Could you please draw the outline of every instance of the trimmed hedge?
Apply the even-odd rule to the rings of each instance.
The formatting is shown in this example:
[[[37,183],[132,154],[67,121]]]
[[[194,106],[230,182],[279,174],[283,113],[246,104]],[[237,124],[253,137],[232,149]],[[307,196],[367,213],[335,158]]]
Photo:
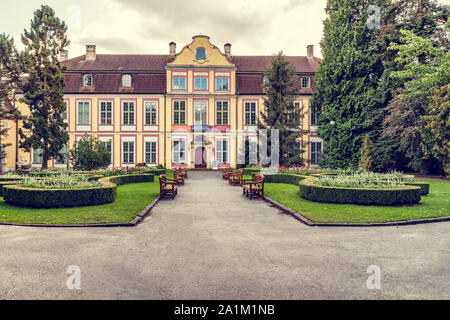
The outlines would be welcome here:
[[[299,183],[299,196],[306,200],[330,203],[340,203],[366,205],[386,205],[415,204],[420,202],[421,196],[421,188],[417,186],[405,186],[401,188],[395,188],[389,189],[385,188],[381,189],[365,188],[350,188],[323,186],[314,184],[314,180],[310,178],[304,180]]]
[[[260,168],[241,168],[242,171],[243,169],[243,174],[246,175],[251,175],[259,173],[261,171]]]
[[[155,175],[156,176],[163,175],[161,174],[166,174],[166,169],[153,169],[149,170],[145,170],[146,174],[147,172]]]
[[[100,205],[115,202],[117,195],[116,186],[129,183],[150,182],[154,182],[154,175],[150,174],[141,174],[137,175],[129,175],[109,177],[103,178],[99,180],[102,184],[102,186],[90,188],[76,189],[45,189],[27,188],[16,185],[3,186],[3,197],[6,203],[19,206],[39,208],[66,207]]]
[[[430,186],[429,183],[421,182],[407,182],[409,183],[405,183],[405,185],[418,186],[421,188],[421,195],[426,196],[429,194],[429,190]]]
[[[20,181],[0,181],[0,196],[4,195],[3,194],[3,186],[10,185],[14,185],[20,183]]]
[[[23,177],[18,177],[4,176],[0,176],[0,182],[11,181],[19,181],[23,180]]]
[[[306,176],[290,174],[267,174],[269,175],[264,175],[265,179],[265,183],[283,183],[295,185],[298,185],[298,183],[306,178]]]

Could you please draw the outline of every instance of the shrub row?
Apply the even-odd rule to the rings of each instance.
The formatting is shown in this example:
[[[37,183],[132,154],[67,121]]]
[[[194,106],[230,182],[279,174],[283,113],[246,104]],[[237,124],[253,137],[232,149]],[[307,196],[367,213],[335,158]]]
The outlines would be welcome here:
[[[298,185],[299,182],[306,178],[306,176],[290,174],[273,174],[271,175],[265,175],[265,182],[268,183],[283,183],[295,185]]]
[[[18,180],[16,181],[0,181],[0,196],[4,195],[3,194],[3,187],[9,185],[14,185],[20,183],[20,181]]]
[[[252,175],[260,172],[260,168],[241,168],[242,171],[243,169],[243,174],[246,175]]]
[[[409,183],[405,183],[405,185],[418,186],[421,188],[421,195],[426,196],[429,194],[429,190],[430,186],[429,183],[421,182],[407,182]]]
[[[314,180],[309,178],[299,182],[299,196],[306,200],[330,203],[338,203],[370,205],[386,205],[415,204],[420,202],[421,196],[421,188],[417,186],[405,186],[401,188],[380,189],[368,188],[349,188],[337,187],[321,186],[314,184]]]
[[[102,186],[98,187],[78,189],[43,189],[27,188],[16,185],[5,185],[3,188],[3,197],[6,203],[19,206],[39,208],[66,207],[100,205],[115,202],[117,194],[116,186],[129,183],[150,182],[154,182],[154,175],[150,174],[140,174],[138,175],[115,176],[100,179]]]

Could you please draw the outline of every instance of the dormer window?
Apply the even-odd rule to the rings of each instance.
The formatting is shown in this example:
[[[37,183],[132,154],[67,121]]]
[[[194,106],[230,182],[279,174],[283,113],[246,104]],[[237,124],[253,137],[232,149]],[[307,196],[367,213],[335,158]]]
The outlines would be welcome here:
[[[196,60],[206,60],[206,51],[204,47],[198,47],[196,50]]]
[[[131,87],[132,82],[132,78],[131,75],[127,74],[122,76],[122,87]]]
[[[93,76],[90,74],[85,74],[83,77],[83,86],[86,87],[91,87],[93,84]]]
[[[303,76],[302,79],[302,89],[309,89],[310,87],[310,77],[308,76]]]

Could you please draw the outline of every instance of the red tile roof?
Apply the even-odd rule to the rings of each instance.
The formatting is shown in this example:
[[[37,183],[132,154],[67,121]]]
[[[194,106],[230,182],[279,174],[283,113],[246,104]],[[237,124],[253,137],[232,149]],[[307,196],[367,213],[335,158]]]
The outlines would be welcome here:
[[[96,55],[96,60],[86,61],[84,55],[66,61],[62,63],[67,68],[65,74],[66,84],[65,93],[84,93],[86,92],[97,93],[164,93],[166,89],[166,80],[165,67],[173,58],[168,55]],[[262,88],[264,71],[269,67],[272,56],[232,56],[231,61],[237,68],[237,85],[239,94],[263,94]],[[317,71],[319,59],[316,58],[312,61],[304,56],[287,56],[287,58],[296,69],[298,73],[314,73]],[[94,86],[91,88],[85,88],[81,87],[82,81],[82,74],[88,72],[94,74]],[[121,75],[125,73],[129,73],[133,75],[132,88],[121,88]],[[302,90],[301,93],[309,94],[311,90]]]
[[[232,56],[231,62],[236,65],[237,72],[264,72],[270,65],[271,60],[273,56]],[[318,59],[316,58],[312,61],[308,60],[307,56],[286,56],[286,59],[296,68],[297,72],[302,73],[302,72],[309,73],[316,73],[318,66]]]
[[[118,72],[127,71],[140,71],[151,72],[156,71],[163,72],[167,63],[173,59],[168,55],[138,55],[128,54],[124,55],[120,54],[113,54],[109,55],[103,54],[97,54],[95,60],[86,60],[84,55],[66,61],[61,64],[67,67],[67,71],[120,71]]]
[[[64,92],[66,93],[116,93],[120,92],[145,94],[144,93],[165,93],[166,78],[166,74],[147,74],[149,73],[141,74],[141,73],[133,75],[132,84],[132,88],[121,88],[121,78],[122,74],[98,73],[94,73],[94,78],[93,87],[82,87],[82,73],[65,73],[65,87]]]

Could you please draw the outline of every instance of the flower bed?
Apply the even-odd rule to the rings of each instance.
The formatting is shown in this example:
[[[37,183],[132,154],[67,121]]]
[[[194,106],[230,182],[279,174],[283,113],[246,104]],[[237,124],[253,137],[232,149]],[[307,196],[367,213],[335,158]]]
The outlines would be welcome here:
[[[387,188],[403,186],[405,185],[405,182],[413,182],[415,181],[414,177],[410,177],[399,175],[371,173],[369,172],[362,172],[364,173],[343,174],[335,176],[331,176],[323,175],[319,176],[316,184],[323,186],[340,187],[353,187],[376,188]]]
[[[150,174],[140,174],[124,176],[105,177],[95,182],[96,186],[89,186],[77,187],[72,185],[67,188],[39,187],[27,185],[5,185],[3,188],[3,197],[6,203],[13,205],[38,208],[67,207],[95,205],[99,205],[114,202],[117,194],[116,186],[122,184],[144,182],[154,182],[154,175]]]

